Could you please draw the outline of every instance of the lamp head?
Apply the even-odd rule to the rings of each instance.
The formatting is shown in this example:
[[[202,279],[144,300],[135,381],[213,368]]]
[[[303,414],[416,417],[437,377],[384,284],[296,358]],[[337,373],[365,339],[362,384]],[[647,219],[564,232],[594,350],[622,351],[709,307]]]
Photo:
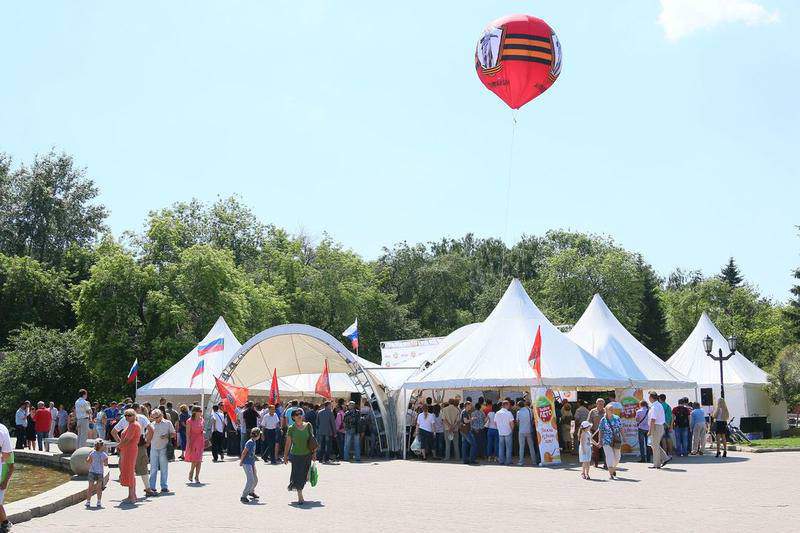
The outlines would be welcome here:
[[[713,348],[713,339],[709,336],[708,335],[702,340],[705,352],[710,355]]]
[[[738,341],[737,336],[733,335],[728,338],[728,342],[729,348],[731,352],[735,352],[737,348]]]

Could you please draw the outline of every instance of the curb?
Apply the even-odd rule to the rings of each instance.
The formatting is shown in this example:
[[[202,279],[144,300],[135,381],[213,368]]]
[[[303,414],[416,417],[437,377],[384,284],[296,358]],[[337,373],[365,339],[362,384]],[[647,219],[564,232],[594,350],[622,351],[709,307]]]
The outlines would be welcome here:
[[[796,452],[800,451],[800,447],[765,448],[757,447],[740,446],[736,446],[734,451],[738,451],[752,453],[765,453],[788,452]]]
[[[21,523],[53,513],[80,502],[85,499],[87,485],[86,476],[73,476],[70,480],[45,492],[6,505],[5,508],[8,520],[13,523]],[[71,472],[69,457],[64,455],[44,452],[33,452],[22,450],[15,450],[15,456],[18,461],[28,464],[34,464]],[[107,472],[103,483],[108,484],[110,472]]]

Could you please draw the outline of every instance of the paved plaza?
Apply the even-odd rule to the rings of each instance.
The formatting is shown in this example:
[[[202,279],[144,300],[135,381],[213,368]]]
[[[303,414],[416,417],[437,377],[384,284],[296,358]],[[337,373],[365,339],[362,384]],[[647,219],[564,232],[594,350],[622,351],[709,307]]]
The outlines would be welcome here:
[[[135,531],[283,531],[340,532],[413,531],[452,532],[479,531],[491,527],[493,531],[532,531],[545,524],[549,531],[575,530],[594,531],[800,531],[800,489],[799,485],[800,453],[732,454],[724,462],[709,456],[677,459],[659,472],[639,463],[623,463],[619,481],[609,481],[604,470],[592,468],[593,481],[582,481],[578,465],[555,468],[507,467],[492,465],[472,466],[450,463],[396,460],[320,466],[320,484],[304,494],[310,503],[301,509],[291,505],[295,493],[287,493],[289,466],[258,464],[260,503],[245,505],[238,501],[245,477],[233,458],[214,465],[209,457],[202,467],[201,486],[187,484],[188,464],[178,462],[170,464],[170,487],[176,494],[144,500],[134,507],[118,507],[126,491],[114,480],[104,494],[104,510],[86,510],[82,504],[15,526],[14,532]],[[112,469],[111,480],[118,478],[118,470]]]

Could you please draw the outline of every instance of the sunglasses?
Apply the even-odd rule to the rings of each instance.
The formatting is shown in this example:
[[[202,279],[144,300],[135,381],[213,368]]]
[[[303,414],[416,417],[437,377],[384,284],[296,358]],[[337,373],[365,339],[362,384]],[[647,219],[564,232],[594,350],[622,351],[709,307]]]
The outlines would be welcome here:
[[[135,415],[126,414],[128,415],[125,415],[125,418],[131,418]]]

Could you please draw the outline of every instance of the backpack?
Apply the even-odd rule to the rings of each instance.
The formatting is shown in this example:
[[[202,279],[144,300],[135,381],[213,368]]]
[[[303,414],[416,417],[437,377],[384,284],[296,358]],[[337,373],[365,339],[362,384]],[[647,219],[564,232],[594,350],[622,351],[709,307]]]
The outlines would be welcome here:
[[[358,424],[358,432],[366,435],[370,435],[370,415],[364,415],[359,417]]]

